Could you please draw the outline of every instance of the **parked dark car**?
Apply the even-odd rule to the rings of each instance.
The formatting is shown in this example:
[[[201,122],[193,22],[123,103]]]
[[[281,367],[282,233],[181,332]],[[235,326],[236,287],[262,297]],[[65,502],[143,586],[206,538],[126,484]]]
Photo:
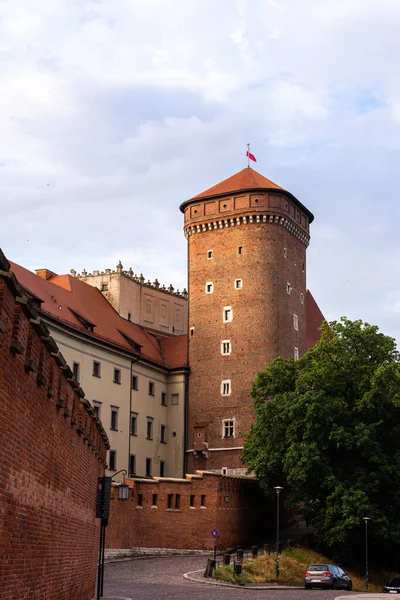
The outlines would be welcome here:
[[[329,564],[316,564],[310,566],[305,573],[304,582],[305,589],[311,589],[312,587],[316,587],[336,589],[345,589],[350,591],[352,588],[352,583],[351,579],[340,567]]]
[[[383,592],[386,593],[400,593],[400,577],[396,577],[391,579],[383,586]]]

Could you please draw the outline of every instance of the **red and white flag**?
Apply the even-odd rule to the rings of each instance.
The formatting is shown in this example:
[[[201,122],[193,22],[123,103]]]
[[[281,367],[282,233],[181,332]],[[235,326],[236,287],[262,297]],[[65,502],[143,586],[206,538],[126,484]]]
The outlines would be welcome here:
[[[247,148],[246,155],[248,159],[248,163],[250,159],[251,160],[255,162],[257,162],[255,157],[250,151],[250,144],[247,144]]]

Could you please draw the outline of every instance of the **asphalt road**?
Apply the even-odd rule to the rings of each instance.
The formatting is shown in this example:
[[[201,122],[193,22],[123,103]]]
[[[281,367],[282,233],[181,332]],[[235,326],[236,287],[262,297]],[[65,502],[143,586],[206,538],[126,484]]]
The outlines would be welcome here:
[[[298,600],[333,600],[341,596],[351,596],[355,599],[356,594],[342,591],[292,589],[294,590],[250,590],[224,587],[191,582],[184,579],[182,574],[205,567],[206,557],[167,557],[165,558],[148,558],[105,564],[104,596],[125,597],[134,600],[240,600],[244,598],[254,600]]]

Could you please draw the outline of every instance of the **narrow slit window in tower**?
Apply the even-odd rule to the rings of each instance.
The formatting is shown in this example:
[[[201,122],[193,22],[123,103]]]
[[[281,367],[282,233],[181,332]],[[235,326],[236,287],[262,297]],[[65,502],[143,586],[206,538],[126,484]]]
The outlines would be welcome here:
[[[206,285],[206,293],[209,294],[213,293],[213,283],[211,282],[207,282]]]
[[[293,325],[295,330],[298,331],[298,315],[294,314],[293,315]]]
[[[234,284],[235,289],[242,289],[243,285],[243,280],[241,279],[235,279],[235,286]]]
[[[232,321],[232,309],[230,306],[226,306],[223,310],[223,322],[227,323]]]
[[[223,380],[221,383],[221,395],[226,396],[230,395],[231,393],[231,381],[229,380]]]

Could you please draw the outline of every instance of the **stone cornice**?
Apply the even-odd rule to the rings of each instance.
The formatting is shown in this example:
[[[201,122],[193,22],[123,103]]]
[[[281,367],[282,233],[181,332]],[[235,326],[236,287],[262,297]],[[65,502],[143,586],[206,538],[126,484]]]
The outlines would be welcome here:
[[[307,247],[309,245],[310,237],[306,234],[289,219],[280,215],[263,214],[259,212],[252,214],[247,215],[207,221],[193,225],[189,225],[184,228],[185,237],[187,238],[192,235],[198,233],[231,227],[239,226],[245,224],[277,224],[284,227],[297,238]]]

